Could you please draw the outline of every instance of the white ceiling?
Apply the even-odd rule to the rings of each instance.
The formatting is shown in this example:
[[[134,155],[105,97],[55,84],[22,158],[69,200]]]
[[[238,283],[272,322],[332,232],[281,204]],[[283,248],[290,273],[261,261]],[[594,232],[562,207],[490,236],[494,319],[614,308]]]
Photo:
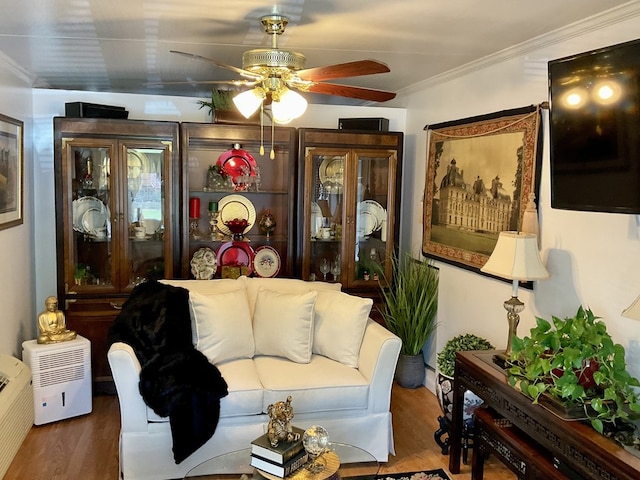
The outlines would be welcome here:
[[[211,58],[221,63],[241,67],[242,52],[252,48],[269,46],[270,39],[263,31],[258,18],[266,14],[278,13],[288,16],[291,21],[278,41],[279,47],[303,53],[307,58],[307,68],[370,58],[386,63],[391,69],[390,73],[340,80],[333,82],[399,92],[434,76],[628,2],[615,0],[284,0],[273,2],[252,0],[0,0],[0,63],[8,64],[28,78],[34,87],[74,90],[157,94],[206,97],[212,85],[148,86],[149,82],[228,80],[239,78],[233,72],[174,54],[169,50],[180,50]],[[325,95],[318,95],[309,101],[316,103],[355,103]]]

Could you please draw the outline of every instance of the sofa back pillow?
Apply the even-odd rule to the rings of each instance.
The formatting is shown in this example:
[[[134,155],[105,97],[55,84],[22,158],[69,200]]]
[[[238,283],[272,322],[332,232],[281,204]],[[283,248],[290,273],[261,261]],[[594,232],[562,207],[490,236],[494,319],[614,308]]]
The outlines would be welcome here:
[[[281,278],[271,278],[249,277],[244,277],[239,277],[245,279],[248,299],[252,316],[254,315],[256,302],[258,291],[262,288],[284,293],[293,293],[297,294],[312,291],[341,291],[341,283],[332,283],[316,281],[312,282],[299,279]]]
[[[314,322],[314,329],[313,352],[327,357],[354,368],[358,368],[359,354],[366,326],[373,303],[372,299],[359,297],[340,292],[320,291],[318,295],[315,307]]]
[[[209,296],[236,290],[241,289],[246,293],[246,277],[241,277],[236,279],[194,280],[196,279],[186,280],[166,279],[158,280],[162,283],[187,289],[190,293],[194,292]],[[192,341],[195,346],[198,340],[197,335],[198,326],[194,322],[193,316],[192,319]]]
[[[255,343],[255,354],[283,357],[298,363],[309,363],[311,359],[313,335],[314,308],[318,293],[314,291],[308,291],[304,293],[285,293],[261,288],[257,294],[255,310],[253,317],[253,331]]]
[[[255,347],[251,318],[244,288],[228,291],[228,292],[206,295],[196,292],[190,292],[190,311],[197,338],[195,345],[196,349],[203,353],[212,364],[219,364],[231,360],[254,357]]]

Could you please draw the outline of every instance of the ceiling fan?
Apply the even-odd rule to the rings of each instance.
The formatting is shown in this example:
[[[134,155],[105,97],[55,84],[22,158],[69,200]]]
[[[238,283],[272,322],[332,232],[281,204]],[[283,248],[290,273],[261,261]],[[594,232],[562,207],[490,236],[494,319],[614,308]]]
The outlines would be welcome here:
[[[248,50],[243,55],[241,68],[221,63],[199,55],[174,50],[170,52],[205,62],[235,72],[244,78],[236,80],[195,82],[213,84],[215,83],[254,87],[235,96],[234,102],[243,115],[248,118],[262,105],[271,103],[272,113],[277,123],[285,123],[301,115],[306,110],[306,101],[297,91],[340,96],[378,102],[383,102],[395,98],[396,94],[392,92],[325,82],[326,80],[390,72],[389,66],[374,60],[362,60],[332,65],[310,68],[305,68],[306,59],[303,54],[278,48],[277,37],[284,32],[289,19],[285,16],[274,14],[261,17],[261,22],[267,34],[271,35],[271,48],[264,48]]]

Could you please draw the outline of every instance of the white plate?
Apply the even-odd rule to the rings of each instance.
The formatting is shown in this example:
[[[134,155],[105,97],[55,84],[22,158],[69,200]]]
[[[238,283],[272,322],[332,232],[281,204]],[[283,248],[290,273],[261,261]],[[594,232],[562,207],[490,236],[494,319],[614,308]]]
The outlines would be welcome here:
[[[365,210],[360,213],[358,217],[357,227],[357,233],[359,237],[369,236],[376,230],[377,226],[377,220],[374,215],[370,212]]]
[[[334,182],[340,185],[343,185],[343,156],[326,157],[321,163],[319,169],[319,175],[320,181],[324,184],[328,181]]]
[[[279,254],[273,247],[264,245],[256,249],[256,250],[253,262],[254,271],[259,277],[268,278],[275,277],[279,272],[281,265],[281,260]]]
[[[219,202],[219,211],[218,228],[224,233],[228,235],[232,233],[224,223],[236,218],[241,219],[246,219],[248,224],[243,233],[247,233],[255,223],[256,219],[256,212],[255,207],[252,202],[242,195],[233,194],[223,197]]]
[[[201,280],[209,280],[215,275],[217,268],[217,264],[216,253],[211,249],[206,246],[195,251],[190,262],[191,268],[191,272],[196,279]]]
[[[87,196],[75,200],[72,202],[73,216],[73,229],[82,233],[92,233],[84,229],[83,222],[83,215],[90,209],[94,209],[106,213],[107,218],[110,218],[109,208],[99,199],[95,197]]]
[[[93,235],[97,235],[96,230],[103,228],[106,228],[107,222],[109,218],[108,212],[104,209],[89,208],[82,216],[82,226],[85,232]]]
[[[383,222],[387,220],[387,213],[385,209],[377,202],[373,200],[365,200],[361,202],[362,206],[362,211],[368,211],[374,215],[377,221],[375,231],[379,230],[382,226]]]

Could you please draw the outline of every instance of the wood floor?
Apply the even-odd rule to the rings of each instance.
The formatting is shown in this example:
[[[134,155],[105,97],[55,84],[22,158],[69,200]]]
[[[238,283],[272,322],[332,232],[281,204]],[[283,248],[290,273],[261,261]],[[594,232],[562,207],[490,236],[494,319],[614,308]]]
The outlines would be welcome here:
[[[3,480],[118,480],[118,454],[119,408],[116,396],[96,396],[91,414],[32,428],[6,474]],[[397,473],[442,468],[448,473],[448,456],[443,456],[433,437],[433,433],[438,427],[437,417],[441,413],[436,397],[425,388],[407,389],[394,385],[392,395],[392,408],[396,454],[381,469],[381,473]],[[491,457],[485,465],[485,479],[490,480],[511,480],[517,477]],[[462,465],[461,474],[451,476],[452,480],[470,480],[470,465]]]

